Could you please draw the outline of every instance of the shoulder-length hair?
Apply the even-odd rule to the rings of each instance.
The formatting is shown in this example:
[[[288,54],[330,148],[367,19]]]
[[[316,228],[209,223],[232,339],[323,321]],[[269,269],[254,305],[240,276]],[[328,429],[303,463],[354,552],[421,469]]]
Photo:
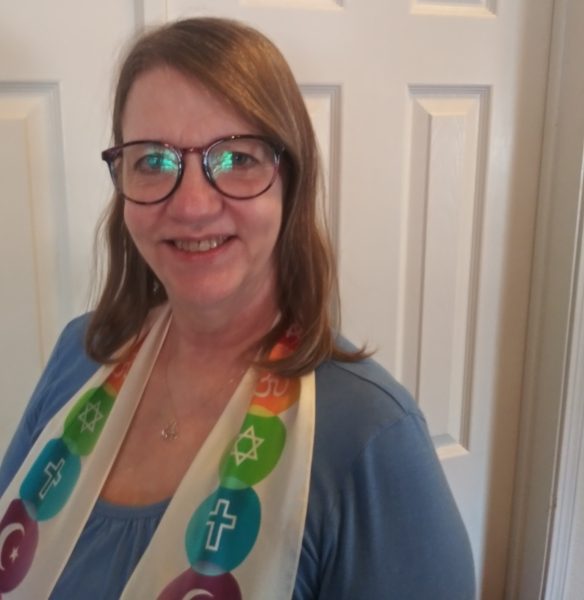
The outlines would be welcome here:
[[[113,138],[116,145],[122,143],[122,119],[129,92],[136,78],[155,67],[169,66],[199,81],[263,134],[285,146],[283,171],[284,189],[282,224],[275,251],[277,270],[277,299],[281,318],[261,341],[265,353],[293,324],[301,331],[300,343],[292,354],[281,360],[270,362],[265,359],[260,363],[277,374],[292,376],[309,372],[325,359],[355,360],[365,356],[363,352],[348,353],[336,346],[332,314],[338,314],[338,293],[335,264],[329,240],[319,222],[317,204],[321,197],[321,171],[315,135],[301,93],[286,61],[278,49],[261,33],[239,22],[215,18],[193,18],[172,23],[141,36],[130,49],[121,67],[115,95],[113,113]],[[167,300],[166,292],[137,250],[126,227],[123,216],[124,197],[115,193],[102,222],[108,253],[104,285],[86,332],[86,348],[89,356],[101,363],[117,361],[120,348],[138,336],[151,309]]]

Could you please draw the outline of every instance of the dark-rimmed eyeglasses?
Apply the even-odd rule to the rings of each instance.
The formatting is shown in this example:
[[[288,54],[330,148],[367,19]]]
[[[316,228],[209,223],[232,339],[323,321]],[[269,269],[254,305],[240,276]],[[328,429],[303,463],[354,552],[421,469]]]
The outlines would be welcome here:
[[[210,185],[226,197],[239,200],[252,199],[267,191],[275,181],[284,147],[262,136],[250,135],[234,135],[215,140],[206,146],[181,148],[159,141],[142,140],[129,142],[103,151],[102,158],[108,165],[115,188],[125,199],[138,204],[153,204],[161,202],[170,197],[180,185],[184,171],[184,155],[190,153],[200,154],[202,170]]]

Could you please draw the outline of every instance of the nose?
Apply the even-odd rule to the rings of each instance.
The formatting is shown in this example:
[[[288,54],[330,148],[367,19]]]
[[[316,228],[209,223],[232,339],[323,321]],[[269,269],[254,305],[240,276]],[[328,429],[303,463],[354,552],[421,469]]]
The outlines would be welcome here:
[[[210,183],[203,172],[200,155],[193,153],[184,155],[182,180],[179,185],[167,202],[167,212],[172,218],[194,220],[211,219],[219,214],[223,209],[224,202],[223,197]]]

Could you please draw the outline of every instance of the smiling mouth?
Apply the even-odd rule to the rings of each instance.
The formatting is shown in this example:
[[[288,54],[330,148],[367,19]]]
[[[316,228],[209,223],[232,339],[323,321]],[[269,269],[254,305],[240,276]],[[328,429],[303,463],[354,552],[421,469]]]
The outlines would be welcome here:
[[[219,236],[210,238],[202,240],[172,240],[172,244],[178,249],[185,252],[194,253],[203,253],[220,247],[233,237],[231,236]]]

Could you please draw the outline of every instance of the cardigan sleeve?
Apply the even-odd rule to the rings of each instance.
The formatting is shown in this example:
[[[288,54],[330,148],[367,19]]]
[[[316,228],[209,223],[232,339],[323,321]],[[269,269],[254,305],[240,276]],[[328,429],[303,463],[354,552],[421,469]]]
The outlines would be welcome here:
[[[408,415],[380,430],[364,449],[347,475],[334,503],[330,508],[328,534],[323,540],[319,600],[364,598],[395,598],[401,600],[473,600],[475,592],[473,559],[467,534],[422,419],[413,415]]]
[[[99,366],[88,358],[84,352],[83,339],[88,315],[84,315],[72,321],[66,326],[59,337],[43,372],[28,403],[0,465],[0,496],[2,495],[21,465],[36,440],[49,420],[72,396]]]
[[[391,600],[475,600],[475,577],[472,553],[467,533],[431,440],[424,418],[408,393],[374,363],[368,361],[359,364],[327,366],[317,373],[317,423],[308,511],[298,574],[293,600],[352,600],[356,598],[380,598]]]

